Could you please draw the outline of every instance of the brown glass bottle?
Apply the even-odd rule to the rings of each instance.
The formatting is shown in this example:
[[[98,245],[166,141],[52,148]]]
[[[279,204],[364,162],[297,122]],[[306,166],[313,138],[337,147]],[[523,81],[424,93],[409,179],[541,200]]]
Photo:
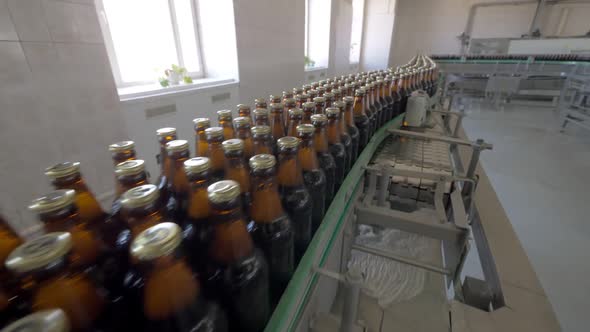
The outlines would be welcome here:
[[[290,136],[295,136],[297,135],[296,131],[296,127],[300,124],[302,123],[304,113],[303,112],[300,108],[294,108],[289,110],[289,119],[287,129],[287,135]]]
[[[177,224],[165,222],[151,227],[137,236],[131,245],[130,254],[137,263],[137,268],[141,277],[140,285],[136,291],[140,295],[142,312],[145,319],[141,327],[136,326],[137,330],[159,332],[165,332],[228,331],[227,317],[218,304],[208,301],[203,297],[200,283],[190,265],[181,245],[183,238],[182,231]]]
[[[392,80],[390,94],[393,101],[393,117],[394,117],[398,116],[401,112],[401,105],[400,107],[401,101],[400,87],[399,85],[400,81],[399,76],[393,75]]]
[[[117,182],[116,185],[116,198],[114,199],[119,199],[122,194],[128,190],[132,188],[136,187],[140,185],[148,184],[147,174],[145,170],[145,160],[135,159],[137,160],[131,160],[120,163],[115,167],[115,174]]]
[[[210,118],[196,118],[193,120],[195,132],[195,152],[196,156],[201,156],[206,157],[208,153],[208,144],[206,139],[205,130],[210,127]]]
[[[269,115],[269,111],[265,108],[263,109],[255,109],[253,112],[254,122],[255,126],[270,126]]]
[[[284,126],[287,127],[289,118],[289,114],[288,112],[289,110],[297,107],[297,104],[295,99],[291,98],[284,98],[283,101],[283,114]]]
[[[241,139],[244,145],[244,157],[246,161],[254,155],[254,145],[251,132],[251,121],[249,117],[243,117],[239,116],[241,117],[234,118],[233,123],[234,121],[234,126],[236,134],[236,138]]]
[[[304,93],[308,93],[312,88],[313,87],[309,84],[306,84],[302,86],[302,88],[304,92]]]
[[[170,162],[170,167],[166,176],[169,180],[169,199],[166,204],[166,208],[171,217],[176,221],[181,221],[185,219],[188,198],[189,188],[188,180],[184,170],[184,162],[190,158],[190,154],[188,141],[184,140],[175,140],[167,143],[166,147],[168,155],[167,157]]]
[[[315,112],[316,105],[315,102],[307,102],[303,104],[303,109],[302,107],[303,115],[302,124],[311,124],[311,117]]]
[[[323,114],[326,106],[325,105],[325,98],[323,97],[317,97],[313,100],[315,104],[315,110],[314,114]]]
[[[75,190],[75,201],[79,211],[80,218],[89,225],[95,228],[99,228],[103,225],[106,215],[96,198],[87,186],[80,171],[80,162],[64,162],[51,166],[45,170],[45,174],[49,177],[54,188],[58,190],[63,189],[70,189]]]
[[[332,91],[333,96],[334,94],[334,102],[343,100],[342,99],[342,90],[339,88],[334,88]]]
[[[210,160],[211,166],[211,172],[212,182],[218,181],[224,178],[225,162],[224,152],[222,147],[222,143],[224,139],[223,133],[223,129],[220,127],[212,127],[205,130],[208,146],[208,156]]]
[[[159,192],[156,186],[148,184],[133,188],[124,193],[121,198],[121,218],[130,229],[132,238],[150,227],[163,222],[168,221],[163,212],[161,206],[159,199]]]
[[[231,110],[219,110],[221,111],[217,111],[218,119],[218,126],[222,128],[223,128],[223,134],[224,140],[230,139],[235,137],[235,134],[232,119],[233,121]]]
[[[161,171],[160,175],[156,182],[159,191],[160,199],[164,206],[166,204],[170,196],[168,190],[169,185],[168,183],[169,179],[165,175],[170,172],[171,163],[167,157],[166,144],[169,142],[177,139],[177,135],[176,128],[168,127],[164,127],[166,128],[161,128],[156,131],[157,136],[160,147],[160,153],[156,156],[157,160],[160,165]]]
[[[75,191],[70,189],[64,189],[62,190],[57,190],[33,200],[29,209],[36,213],[46,232],[69,232],[72,236],[73,247],[71,260],[74,267],[79,268],[86,268],[90,267],[94,268],[98,264],[99,258],[104,247],[99,233],[90,226],[87,220],[82,219],[79,213],[75,202],[76,196]]]
[[[328,208],[336,192],[336,165],[333,156],[330,154],[328,141],[326,133],[327,117],[323,114],[316,114],[312,116],[312,124],[315,128],[314,139],[314,144],[320,167],[323,169],[326,176],[326,206]]]
[[[133,141],[122,141],[109,145],[108,149],[111,153],[112,160],[115,166],[120,163],[125,161],[130,160],[136,159],[135,144]]]
[[[314,139],[315,127],[311,124],[302,124],[297,127],[298,138],[302,140],[299,148],[298,155],[303,171],[304,182],[308,190],[312,197],[312,224],[314,233],[322,222],[326,208],[326,176],[324,172],[320,167],[314,145]]]
[[[275,141],[281,137],[285,136],[285,128],[283,118],[283,105],[280,103],[274,103],[270,104],[270,113],[270,119],[271,135]]]
[[[249,168],[244,158],[244,145],[242,140],[238,139],[231,139],[223,142],[222,145],[225,156],[225,178],[237,182],[240,186],[242,202],[242,206],[246,215],[248,215],[251,201],[250,188]]]
[[[381,128],[385,122],[385,116],[386,110],[380,95],[383,83],[381,79],[376,79],[373,83],[374,88],[373,95],[373,103],[376,110],[376,115],[377,129]]]
[[[243,331],[260,331],[264,329],[270,314],[269,277],[268,266],[262,252],[255,247],[247,228],[247,224],[242,212],[239,185],[234,181],[227,180],[214,183],[208,187],[208,195],[214,227],[211,245],[209,249],[209,274],[207,278],[212,284],[212,288],[216,289],[229,316],[230,330]]]
[[[270,95],[269,98],[269,103],[271,104],[275,103],[278,104],[282,102],[282,100],[281,96],[277,95]]]
[[[70,324],[64,311],[60,309],[49,309],[47,310],[43,310],[29,314],[25,316],[20,316],[20,318],[9,325],[2,328],[1,332],[71,332]]]
[[[102,325],[107,323],[103,315],[105,311],[106,303],[103,290],[98,287],[84,271],[73,266],[71,262],[76,250],[76,242],[71,233],[63,232],[52,232],[24,243],[13,251],[6,260],[6,267],[22,281],[21,287],[28,290],[31,310],[38,311],[58,308],[65,311],[73,331],[101,330]]]
[[[15,284],[16,280],[5,269],[3,264],[11,252],[16,248],[23,243],[22,239],[12,228],[4,218],[0,214],[0,262],[3,262],[0,266],[0,326],[3,326],[26,313],[26,306],[22,305],[21,300],[22,295],[18,285]]]
[[[294,260],[295,250],[293,225],[288,215],[284,212],[278,189],[277,179],[275,167],[276,161],[274,156],[269,154],[258,154],[249,160],[252,179],[252,204],[250,216],[252,221],[249,225],[249,229],[257,246],[261,248],[269,265],[270,289],[272,302],[277,303],[292,276],[296,265]]]
[[[365,90],[361,88],[355,91],[355,95],[353,107],[353,117],[355,125],[359,132],[359,148],[358,150],[360,154],[367,144],[369,140],[370,136],[370,130],[371,126],[369,118],[365,113],[364,98],[365,94]]]
[[[292,222],[295,235],[295,259],[297,263],[303,256],[312,238],[312,198],[304,183],[301,165],[298,156],[298,152],[300,141],[297,137],[286,136],[277,141],[279,166],[278,173],[278,181],[283,204]]]
[[[295,96],[296,103],[296,107],[299,108],[303,108],[303,104],[308,101],[309,97],[306,93],[302,93]]]
[[[316,88],[318,98],[319,97],[323,97],[326,91],[325,90],[322,86],[320,86]]]
[[[254,155],[261,154],[274,154],[274,141],[271,136],[271,131],[269,126],[264,125],[256,126],[251,128],[251,132],[253,137]]]
[[[324,109],[331,107],[334,101],[334,95],[330,92],[326,92],[323,97],[325,100],[325,107]]]
[[[393,98],[391,94],[391,89],[392,81],[391,76],[387,75],[384,79],[383,81],[382,94],[384,99],[387,106],[387,110],[386,121],[389,121],[394,118],[394,102]]]
[[[374,83],[365,83],[365,94],[364,98],[365,114],[369,117],[370,126],[368,140],[371,138],[376,131],[378,127],[377,116],[377,111],[373,100],[374,94]]]
[[[345,175],[349,172],[352,164],[353,152],[352,139],[348,131],[345,119],[344,119],[346,104],[342,101],[336,101],[334,104],[335,107],[339,109],[338,125],[338,129],[340,134],[341,142],[344,146],[346,154],[345,171]]]
[[[304,89],[301,87],[295,87],[297,88],[293,88],[292,91],[293,96],[295,96],[299,94],[303,94],[304,93]]]
[[[339,121],[340,117],[340,110],[335,107],[330,107],[326,109],[327,125],[326,130],[329,148],[330,153],[334,159],[336,167],[335,176],[335,191],[338,191],[343,182],[346,175],[346,170],[347,156],[345,147],[341,140]]]
[[[312,102],[317,96],[318,98],[318,93],[317,90],[313,89],[312,89],[307,92],[307,93],[309,97],[308,101]]]
[[[266,109],[267,107],[267,103],[265,99],[263,98],[256,98],[254,102],[255,108],[256,109]]]
[[[241,117],[245,117],[250,119],[251,120],[252,120],[251,111],[251,109],[249,105],[243,104],[238,104],[237,106],[238,116]]]
[[[399,77],[399,83],[400,105],[400,113],[405,113],[407,105],[408,98],[411,92],[409,89],[409,76],[404,72],[402,72]]]

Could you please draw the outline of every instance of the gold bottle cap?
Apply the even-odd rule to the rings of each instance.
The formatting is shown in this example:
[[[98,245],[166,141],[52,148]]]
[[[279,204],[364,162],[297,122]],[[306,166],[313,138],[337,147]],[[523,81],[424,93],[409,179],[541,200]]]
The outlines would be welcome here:
[[[296,148],[300,145],[300,141],[298,138],[290,136],[286,136],[277,140],[277,144],[279,148]]]
[[[62,162],[49,167],[45,169],[45,175],[49,177],[54,179],[63,177],[71,175],[77,173],[79,173],[80,169],[80,162]]]
[[[74,204],[75,200],[75,191],[70,189],[62,189],[53,191],[32,201],[28,208],[33,211],[39,214],[55,211],[62,209],[72,204]]]
[[[255,109],[253,112],[254,117],[267,116],[269,115],[269,113],[268,109],[264,108],[258,108],[260,109]]]
[[[266,102],[265,98],[256,98],[254,102],[256,103],[254,104],[266,104]]]
[[[276,159],[273,155],[267,154],[259,154],[254,156],[249,159],[249,164],[252,169],[268,169],[274,167],[276,164]]]
[[[186,173],[189,174],[196,174],[201,173],[210,169],[210,159],[206,157],[197,157],[186,160],[184,163],[184,168]]]
[[[355,96],[364,96],[365,94],[366,93],[364,88],[358,88],[360,89],[356,89],[355,92]]]
[[[309,84],[305,84],[302,86],[303,90],[310,89],[312,86]]]
[[[44,310],[32,313],[22,318],[3,328],[0,332],[69,332],[70,330],[69,322],[65,313],[60,309],[51,309],[49,310]]]
[[[284,104],[288,107],[292,106],[296,104],[296,100],[293,98],[287,98],[284,100]]]
[[[192,120],[196,128],[201,129],[210,127],[210,119],[208,118],[196,118]]]
[[[64,232],[51,232],[24,243],[12,251],[5,261],[5,265],[7,269],[18,274],[33,271],[44,267],[60,259],[70,251],[72,247],[72,242],[70,233]]]
[[[210,127],[205,130],[205,134],[207,138],[214,138],[223,137],[223,128],[221,127]]]
[[[316,103],[314,102],[306,102],[303,104],[303,108],[308,109],[315,109],[316,105]]]
[[[315,128],[313,125],[309,124],[301,124],[297,126],[296,129],[299,134],[308,134],[313,133],[315,132]]]
[[[169,153],[172,152],[184,151],[189,149],[189,146],[188,141],[184,140],[174,140],[167,143],[166,144],[166,149]]]
[[[342,100],[343,100],[345,104],[349,105],[354,103],[354,98],[350,96],[345,96],[347,97],[343,97]]]
[[[302,88],[294,88],[292,89],[293,93],[293,94],[297,95],[298,94],[302,94],[304,89]]]
[[[270,107],[272,111],[277,111],[281,110],[281,112],[283,108],[283,104],[281,103],[272,103],[271,102]]]
[[[270,94],[269,99],[271,101],[271,105],[274,101],[279,101],[281,100],[281,96],[275,95],[271,95]]]
[[[254,135],[265,135],[270,134],[271,130],[269,126],[263,125],[258,125],[260,126],[255,126],[251,128],[251,133]]]
[[[330,92],[326,92],[323,97],[327,100],[333,100],[334,96],[334,94]]]
[[[233,119],[233,123],[236,127],[240,127],[246,125],[250,125],[251,123],[251,119],[248,117],[237,117]]]
[[[296,96],[296,101],[298,98],[303,101],[305,100],[308,100],[309,96],[307,93],[301,93]]]
[[[374,83],[370,82],[367,82],[369,83],[365,83],[367,84],[365,85],[367,89],[373,89],[374,87]]]
[[[332,89],[332,94],[334,94],[334,96],[338,94],[341,94],[342,92],[343,91],[339,88],[336,88]]]
[[[341,109],[345,107],[346,105],[346,103],[342,101],[335,101],[333,104],[333,106],[338,108]]]
[[[220,110],[216,112],[218,116],[218,120],[231,120],[232,118],[232,111],[230,110]]]
[[[130,250],[132,256],[140,261],[148,261],[171,254],[178,248],[182,241],[182,233],[181,229],[177,224],[170,222],[163,222],[149,228],[139,234],[132,242]]]
[[[238,183],[232,180],[222,180],[224,181],[219,181],[209,186],[207,190],[208,196],[209,201],[213,203],[223,203],[228,202],[236,198],[240,195],[240,187]]]
[[[312,125],[313,123],[314,127],[316,124],[319,125],[325,124],[327,122],[327,118],[325,114],[315,114],[311,116]]]
[[[319,92],[317,93],[324,92],[325,94],[325,88],[321,86],[320,86],[315,89]]]
[[[320,103],[325,103],[325,101],[326,101],[324,97],[315,97],[314,99],[313,97],[313,102],[317,103],[315,104]]]
[[[289,117],[302,117],[304,113],[302,109],[298,108],[292,108],[288,110]]]
[[[134,149],[135,145],[134,141],[123,141],[117,142],[108,146],[109,151],[114,152],[119,152]]]
[[[336,107],[330,107],[325,110],[325,115],[329,118],[339,118],[340,114],[340,109]],[[313,115],[312,118],[313,120]]]
[[[222,142],[222,147],[225,152],[235,151],[239,151],[243,150],[244,145],[243,140],[239,139],[229,139]]]
[[[143,185],[127,190],[122,196],[121,203],[123,207],[128,208],[136,208],[144,206],[152,203],[158,199],[159,195],[158,188],[154,185],[149,184],[147,185]]]
[[[131,175],[135,175],[145,171],[145,161],[140,159],[136,159],[138,160],[133,160],[125,161],[120,163],[115,166],[115,174],[118,176]]]
[[[252,108],[249,105],[245,104],[238,104],[236,107],[238,111],[241,110],[249,110]]]
[[[155,131],[158,137],[171,136],[175,136],[177,132],[176,133],[176,128],[170,127],[164,127],[166,128],[161,128]]]

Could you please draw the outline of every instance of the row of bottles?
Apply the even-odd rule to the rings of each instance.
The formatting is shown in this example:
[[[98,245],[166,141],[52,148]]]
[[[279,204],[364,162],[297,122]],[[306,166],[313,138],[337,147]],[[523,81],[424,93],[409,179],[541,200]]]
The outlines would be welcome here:
[[[5,264],[0,269],[0,323],[5,324],[32,312],[25,320],[40,320],[77,331],[262,331],[323,219],[325,213],[358,157],[377,130],[404,110],[404,100],[414,89],[434,89],[436,71],[428,57],[416,57],[410,66],[353,75],[315,83],[269,98],[270,103],[261,97],[255,100],[253,109],[243,103],[237,106],[237,118],[229,110],[217,111],[217,127],[207,118],[194,119],[194,157],[188,140],[179,139],[175,128],[160,128],[155,134],[161,151],[157,157],[161,172],[154,182],[148,177],[144,160],[138,158],[133,140],[109,145],[114,167],[115,198],[109,211],[104,210],[86,184],[78,162],[64,162],[47,168],[46,173],[55,190],[34,200],[28,207],[37,215],[45,234],[27,241],[14,232],[3,219],[0,223],[0,257]]]

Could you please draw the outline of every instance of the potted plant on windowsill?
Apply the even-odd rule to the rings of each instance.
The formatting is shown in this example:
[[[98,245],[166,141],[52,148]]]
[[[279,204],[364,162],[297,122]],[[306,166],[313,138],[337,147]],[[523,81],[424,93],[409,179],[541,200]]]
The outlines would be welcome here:
[[[167,87],[171,85],[179,85],[181,81],[186,84],[193,83],[192,78],[187,75],[187,70],[183,67],[173,64],[172,63],[171,68],[164,70],[165,76],[158,79],[159,82],[162,87]]]

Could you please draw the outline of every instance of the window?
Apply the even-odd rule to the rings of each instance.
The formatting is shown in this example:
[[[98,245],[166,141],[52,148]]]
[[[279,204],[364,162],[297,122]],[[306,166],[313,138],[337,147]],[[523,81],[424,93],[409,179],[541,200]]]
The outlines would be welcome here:
[[[350,47],[349,60],[351,64],[355,64],[360,62],[361,47],[362,39],[363,26],[364,10],[364,0],[352,0],[352,19],[351,36]]]
[[[331,0],[305,0],[305,67],[310,68],[317,67],[324,68],[328,67],[330,35],[331,4]]]
[[[98,2],[103,31],[116,82],[119,87],[156,82],[158,78],[164,76],[164,70],[170,68],[173,64],[185,68],[188,76],[194,78],[203,76],[203,68],[201,61],[197,29],[196,10],[194,0],[103,0]]]

